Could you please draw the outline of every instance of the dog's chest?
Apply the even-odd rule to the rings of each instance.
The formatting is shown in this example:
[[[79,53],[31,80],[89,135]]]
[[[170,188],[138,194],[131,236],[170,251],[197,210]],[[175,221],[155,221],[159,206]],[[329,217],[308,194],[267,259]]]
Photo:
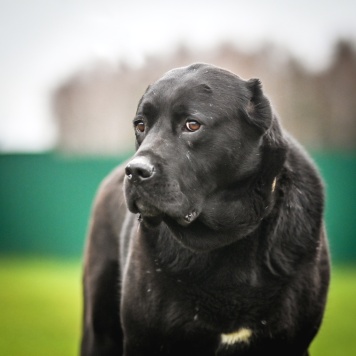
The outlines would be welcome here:
[[[206,275],[204,279],[204,273],[200,276],[191,275],[188,271],[184,273],[172,273],[168,267],[163,265],[156,259],[146,259],[141,256],[136,261],[134,269],[127,271],[130,275],[128,288],[131,292],[126,294],[127,302],[134,304],[135,317],[140,318],[143,327],[150,327],[154,325],[164,333],[170,333],[176,330],[183,330],[188,333],[197,330],[222,334],[229,334],[242,328],[255,329],[265,328],[267,316],[263,316],[258,294],[253,286],[244,283],[236,284],[226,281],[222,286]]]

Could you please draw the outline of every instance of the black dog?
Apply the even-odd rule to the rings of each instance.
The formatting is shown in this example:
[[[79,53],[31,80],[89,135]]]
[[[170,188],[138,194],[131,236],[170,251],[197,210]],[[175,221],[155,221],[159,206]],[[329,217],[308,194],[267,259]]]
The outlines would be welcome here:
[[[139,103],[134,125],[137,143],[137,152],[130,162],[114,171],[103,183],[96,199],[86,253],[84,279],[85,308],[82,355],[121,355],[130,356],[153,355],[202,356],[217,355],[308,355],[308,347],[319,329],[323,316],[329,281],[329,257],[323,222],[323,185],[312,162],[298,144],[282,130],[257,79],[245,81],[227,71],[205,64],[196,64],[173,70],[148,88]]]

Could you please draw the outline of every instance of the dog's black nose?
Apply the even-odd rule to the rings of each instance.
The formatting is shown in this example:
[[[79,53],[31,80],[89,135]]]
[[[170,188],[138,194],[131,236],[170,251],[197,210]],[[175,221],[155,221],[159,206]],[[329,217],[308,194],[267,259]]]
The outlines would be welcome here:
[[[135,158],[129,162],[125,169],[126,175],[128,179],[133,181],[135,183],[147,180],[153,176],[154,170],[154,166],[151,164],[149,162],[146,158],[142,157],[137,157]]]

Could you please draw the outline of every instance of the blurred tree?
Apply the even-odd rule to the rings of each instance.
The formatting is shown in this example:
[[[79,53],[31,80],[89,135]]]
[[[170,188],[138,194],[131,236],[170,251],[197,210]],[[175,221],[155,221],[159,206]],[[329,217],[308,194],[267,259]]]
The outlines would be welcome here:
[[[351,43],[345,40],[341,40],[337,43],[333,61],[329,69],[321,74],[318,79],[319,86],[318,91],[323,108],[321,110],[327,124],[320,129],[323,132],[324,146],[350,149],[355,148],[356,144],[355,140],[356,136],[356,55],[355,50]]]

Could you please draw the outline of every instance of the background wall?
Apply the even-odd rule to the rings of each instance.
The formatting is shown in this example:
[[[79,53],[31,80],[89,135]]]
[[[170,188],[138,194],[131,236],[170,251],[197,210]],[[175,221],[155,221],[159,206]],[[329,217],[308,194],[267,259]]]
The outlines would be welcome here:
[[[130,152],[117,158],[73,158],[53,153],[45,154],[16,154],[0,155],[0,253],[19,253],[68,257],[80,257],[82,254],[92,202],[101,180],[117,165],[130,156]],[[314,152],[313,156],[325,180],[327,197],[326,220],[333,260],[339,262],[356,262],[356,206],[355,202],[356,190],[355,180],[356,164],[356,153],[336,153]]]
[[[82,253],[84,237],[86,232],[90,210],[95,193],[102,178],[116,165],[121,162],[122,158],[114,159],[70,158],[54,154],[10,154],[0,156],[0,248],[1,253],[22,253],[39,255],[66,256],[78,257]]]

